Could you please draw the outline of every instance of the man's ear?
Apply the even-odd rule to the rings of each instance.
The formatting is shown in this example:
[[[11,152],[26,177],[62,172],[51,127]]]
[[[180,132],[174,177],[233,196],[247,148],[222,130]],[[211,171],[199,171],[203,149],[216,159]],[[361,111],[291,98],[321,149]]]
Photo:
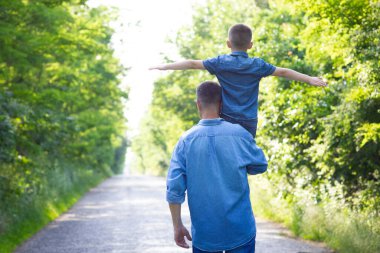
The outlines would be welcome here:
[[[248,48],[246,49],[251,49],[253,45],[253,42],[250,42]]]
[[[227,39],[226,43],[228,47],[228,48],[232,48],[232,45],[230,41],[228,40]]]
[[[197,108],[200,114],[202,108],[201,104],[198,99],[197,101],[196,99]]]

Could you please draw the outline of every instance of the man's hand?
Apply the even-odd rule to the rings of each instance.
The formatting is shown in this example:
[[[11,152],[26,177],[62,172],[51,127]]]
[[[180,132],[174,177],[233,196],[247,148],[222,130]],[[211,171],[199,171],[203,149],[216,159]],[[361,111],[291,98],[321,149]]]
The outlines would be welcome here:
[[[169,206],[172,218],[174,230],[174,239],[177,245],[184,248],[189,248],[189,245],[185,242],[185,237],[189,240],[191,241],[192,239],[188,231],[183,224],[181,218],[181,204],[169,203]]]
[[[177,245],[183,248],[189,248],[189,246],[186,241],[185,238],[186,237],[190,242],[192,239],[188,231],[185,227],[186,226],[180,225],[180,226],[174,229],[174,239]]]
[[[327,85],[328,84],[324,81],[323,80],[322,78],[318,77],[310,77],[309,81],[308,83],[313,86],[317,86],[326,87]]]

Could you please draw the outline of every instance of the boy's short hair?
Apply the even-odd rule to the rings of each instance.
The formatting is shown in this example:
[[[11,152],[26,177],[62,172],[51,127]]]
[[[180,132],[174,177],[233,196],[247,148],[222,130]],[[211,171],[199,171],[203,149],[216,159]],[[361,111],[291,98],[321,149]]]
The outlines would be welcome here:
[[[197,100],[204,106],[214,105],[218,105],[221,101],[221,86],[216,82],[210,81],[207,81],[203,82],[197,87],[196,92]]]
[[[247,49],[252,39],[252,31],[250,27],[246,25],[242,24],[236,24],[229,28],[228,35],[229,40],[234,48],[241,49]]]

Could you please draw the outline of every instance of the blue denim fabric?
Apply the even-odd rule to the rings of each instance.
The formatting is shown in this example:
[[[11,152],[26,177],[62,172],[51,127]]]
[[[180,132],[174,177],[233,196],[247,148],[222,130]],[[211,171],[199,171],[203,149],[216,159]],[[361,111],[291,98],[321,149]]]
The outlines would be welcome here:
[[[167,191],[166,198],[169,203],[182,204],[185,199],[185,193],[187,193],[192,226],[191,230],[194,247],[208,251],[217,251],[235,248],[250,240],[256,233],[255,221],[250,201],[250,192],[247,175],[266,172],[267,164],[265,156],[261,149],[257,147],[253,138],[244,128],[237,124],[232,124],[220,118],[215,119],[203,119],[195,126],[182,135],[176,146],[171,159],[167,179]]]
[[[252,136],[255,140],[256,135],[257,125],[257,119],[249,120],[237,120],[226,115],[221,114],[221,118],[222,118],[228,122],[232,123],[233,124],[238,124],[240,125],[248,131]],[[261,169],[260,171],[256,165],[256,168],[251,167],[251,165],[248,165],[247,168],[248,173],[252,175],[260,174],[266,171],[267,168],[266,167],[262,167],[262,171]]]
[[[259,83],[262,78],[270,75],[277,69],[272,65],[259,58],[250,58],[246,52],[237,51],[230,54],[217,56],[217,57],[204,60],[203,65],[209,73],[216,76],[222,88],[222,98],[223,104],[222,109],[222,113],[230,116],[236,119],[253,119],[257,118],[258,103]]]
[[[222,118],[227,121],[234,124],[239,124],[247,130],[253,137],[254,138],[256,137],[257,125],[258,121],[256,117],[256,119],[246,120],[241,120],[235,119],[224,114],[221,114],[221,118]]]
[[[226,253],[255,253],[255,237],[253,237],[249,242],[241,246],[234,249],[224,251]],[[215,252],[205,251],[199,249],[193,246],[193,253],[223,253],[223,251],[219,251]]]

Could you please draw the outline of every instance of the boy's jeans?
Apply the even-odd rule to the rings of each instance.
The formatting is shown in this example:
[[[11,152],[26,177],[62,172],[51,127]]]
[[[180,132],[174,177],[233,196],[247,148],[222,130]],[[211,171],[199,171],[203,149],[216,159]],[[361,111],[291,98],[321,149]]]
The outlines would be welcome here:
[[[249,242],[237,248],[231,250],[214,252],[212,253],[224,253],[222,252],[229,253],[255,253],[255,237],[253,237]],[[201,250],[196,248],[193,245],[193,253],[209,253],[211,252],[203,251]]]
[[[225,120],[231,123],[235,124],[239,124],[243,127],[249,132],[250,132],[254,139],[255,139],[256,135],[257,125],[258,120],[256,119],[258,118],[254,119],[241,120],[235,119],[224,114],[219,115]]]

